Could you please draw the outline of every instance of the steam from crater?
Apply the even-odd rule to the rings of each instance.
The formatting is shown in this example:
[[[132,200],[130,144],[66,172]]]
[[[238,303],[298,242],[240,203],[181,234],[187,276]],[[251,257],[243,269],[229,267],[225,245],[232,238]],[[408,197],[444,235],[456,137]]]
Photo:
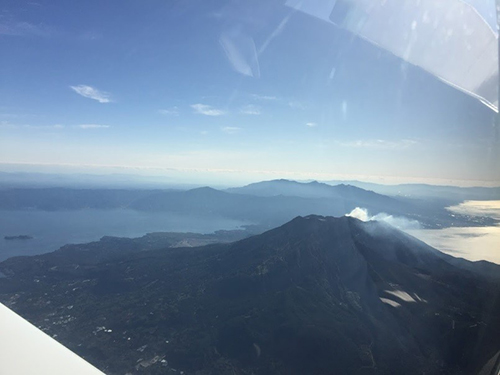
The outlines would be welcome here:
[[[402,230],[421,229],[421,224],[416,220],[412,220],[404,217],[398,216],[394,216],[383,212],[372,216],[371,216],[366,208],[357,207],[349,213],[344,216],[354,217],[362,221],[382,221],[395,227]]]

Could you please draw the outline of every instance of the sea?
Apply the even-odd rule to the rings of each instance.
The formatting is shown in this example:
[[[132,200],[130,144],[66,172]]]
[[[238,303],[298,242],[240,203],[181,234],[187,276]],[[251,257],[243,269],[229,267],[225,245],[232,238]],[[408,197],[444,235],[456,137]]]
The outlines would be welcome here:
[[[64,245],[69,244],[85,243],[98,240],[104,236],[131,237],[139,237],[152,232],[185,232],[208,233],[223,229],[228,230],[239,229],[243,226],[251,223],[214,216],[204,216],[182,215],[170,213],[158,213],[144,212],[127,209],[101,210],[96,209],[84,209],[86,210],[58,211],[24,210],[0,210],[0,261],[15,256],[35,255],[54,251]],[[4,236],[17,236],[20,235],[28,235],[34,238],[27,240],[5,240]]]
[[[223,229],[227,230],[238,229],[251,223],[221,217],[184,215],[163,212],[155,213],[123,209],[107,210],[88,209],[84,210],[64,211],[14,210],[0,210],[0,261],[15,256],[35,255],[54,251],[64,245],[96,241],[105,236],[130,237],[139,237],[152,232],[185,232],[208,233]],[[500,226],[490,226],[486,227],[454,227],[439,229],[409,229],[405,231],[439,250],[454,256],[473,261],[484,260],[500,264]],[[458,205],[447,208],[452,212],[464,215],[493,217],[500,220],[500,201],[468,201]],[[29,240],[5,240],[3,236],[16,236],[19,235],[28,235],[34,238]]]
[[[488,226],[486,227],[454,227],[439,229],[417,229],[407,230],[405,231],[441,251],[451,255],[473,261],[486,260],[495,263],[500,264],[500,226]],[[490,217],[500,220],[500,201],[467,201],[455,206],[447,207],[453,213],[472,216],[483,216]]]

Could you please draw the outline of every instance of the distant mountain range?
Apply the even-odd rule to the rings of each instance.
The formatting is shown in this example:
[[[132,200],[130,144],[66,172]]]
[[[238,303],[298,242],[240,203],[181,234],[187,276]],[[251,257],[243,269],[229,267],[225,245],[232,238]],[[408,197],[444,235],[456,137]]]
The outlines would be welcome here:
[[[197,248],[152,249],[134,240],[107,238],[97,243],[69,246],[53,253],[27,258],[12,258],[0,264],[0,300],[108,374],[238,374],[457,374],[492,373],[500,347],[500,266],[485,262],[479,264],[452,258],[393,228],[378,222],[364,222],[348,217],[337,218],[312,215],[296,218],[282,226],[259,235],[228,244],[215,244]]]
[[[274,180],[255,183],[237,188],[230,188],[225,190],[232,193],[245,194],[259,196],[276,196],[281,195],[308,198],[323,198],[346,199],[355,199],[361,203],[366,202],[372,202],[376,200],[383,200],[390,205],[394,200],[377,193],[350,185],[340,184],[334,186],[315,181],[307,183],[303,183],[282,179],[280,180]]]
[[[180,184],[175,182],[178,178],[162,176],[146,176],[116,173],[103,175],[76,173],[72,174],[62,173],[7,172],[0,172],[0,189],[37,188],[101,189],[147,189],[151,190],[158,189],[180,189],[185,190],[200,187],[200,184]],[[451,204],[465,200],[500,200],[500,186],[492,187],[463,187],[415,183],[411,184],[389,184],[373,183],[355,180],[331,180],[322,182],[328,185],[348,185],[368,190],[384,195],[390,196],[446,200]],[[270,188],[275,183],[279,183],[283,186],[295,183],[295,181],[287,180],[273,180],[248,185],[244,188],[249,194],[252,189],[254,194],[259,195],[259,190],[266,185]],[[227,191],[237,191],[242,188],[232,188]],[[308,196],[315,196],[316,193],[310,192]],[[281,194],[279,187],[276,191],[277,195]],[[211,186],[221,190],[221,187],[212,185]],[[301,188],[295,191],[300,192]]]
[[[347,214],[357,207],[362,207],[372,215],[383,213],[406,217],[417,221],[424,227],[436,228],[454,225],[459,226],[495,224],[495,220],[486,218],[481,221],[472,221],[469,217],[448,212],[445,208],[450,200],[430,200],[399,197],[391,197],[353,186],[343,184],[334,186],[318,182],[304,183],[286,180],[275,180],[257,183],[238,188],[228,189],[224,191],[206,187],[184,190],[137,190],[115,189],[23,188],[0,189],[0,209],[5,210],[31,209],[40,210],[119,209],[131,209],[149,212],[171,212],[189,215],[223,217],[245,221],[267,229],[282,224],[296,216],[314,214],[340,216]]]
[[[408,202],[404,202],[355,187],[341,185],[333,187],[323,184],[302,184],[290,181],[287,185],[294,194],[255,194],[253,190],[247,192],[245,188],[241,188],[238,193],[234,190],[226,192],[206,187],[181,192],[169,191],[151,194],[132,203],[129,207],[140,210],[151,211],[167,211],[195,213],[216,213],[223,216],[276,225],[281,224],[298,215],[307,215],[311,213],[340,216],[348,213],[358,206],[362,206],[374,212],[394,212],[401,213],[410,211]],[[302,187],[309,194],[298,194]],[[271,192],[277,190],[270,187]]]
[[[347,181],[333,180],[325,182],[331,185],[337,185],[342,183],[347,184],[361,188],[371,190],[378,193],[390,196],[400,196],[416,198],[433,199],[447,200],[451,204],[457,203],[466,200],[500,200],[500,186],[494,187],[465,187],[423,184],[402,184],[390,185],[371,183],[353,180],[354,181]]]

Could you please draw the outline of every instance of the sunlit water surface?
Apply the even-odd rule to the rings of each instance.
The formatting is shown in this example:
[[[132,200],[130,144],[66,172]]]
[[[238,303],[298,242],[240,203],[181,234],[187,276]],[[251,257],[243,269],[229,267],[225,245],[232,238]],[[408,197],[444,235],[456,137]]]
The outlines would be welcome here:
[[[500,226],[491,226],[489,227],[456,227],[440,229],[429,229],[407,230],[407,232],[434,247],[453,256],[467,259],[472,261],[485,260],[500,264]],[[461,204],[447,208],[452,212],[464,215],[493,217],[500,220],[500,201],[468,201]]]

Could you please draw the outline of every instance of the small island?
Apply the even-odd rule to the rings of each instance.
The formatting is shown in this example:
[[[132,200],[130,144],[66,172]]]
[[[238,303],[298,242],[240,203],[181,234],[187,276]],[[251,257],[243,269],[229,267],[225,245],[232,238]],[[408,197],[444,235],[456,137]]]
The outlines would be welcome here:
[[[7,240],[28,240],[33,239],[33,237],[28,235],[19,235],[15,236],[4,236],[4,239]]]

